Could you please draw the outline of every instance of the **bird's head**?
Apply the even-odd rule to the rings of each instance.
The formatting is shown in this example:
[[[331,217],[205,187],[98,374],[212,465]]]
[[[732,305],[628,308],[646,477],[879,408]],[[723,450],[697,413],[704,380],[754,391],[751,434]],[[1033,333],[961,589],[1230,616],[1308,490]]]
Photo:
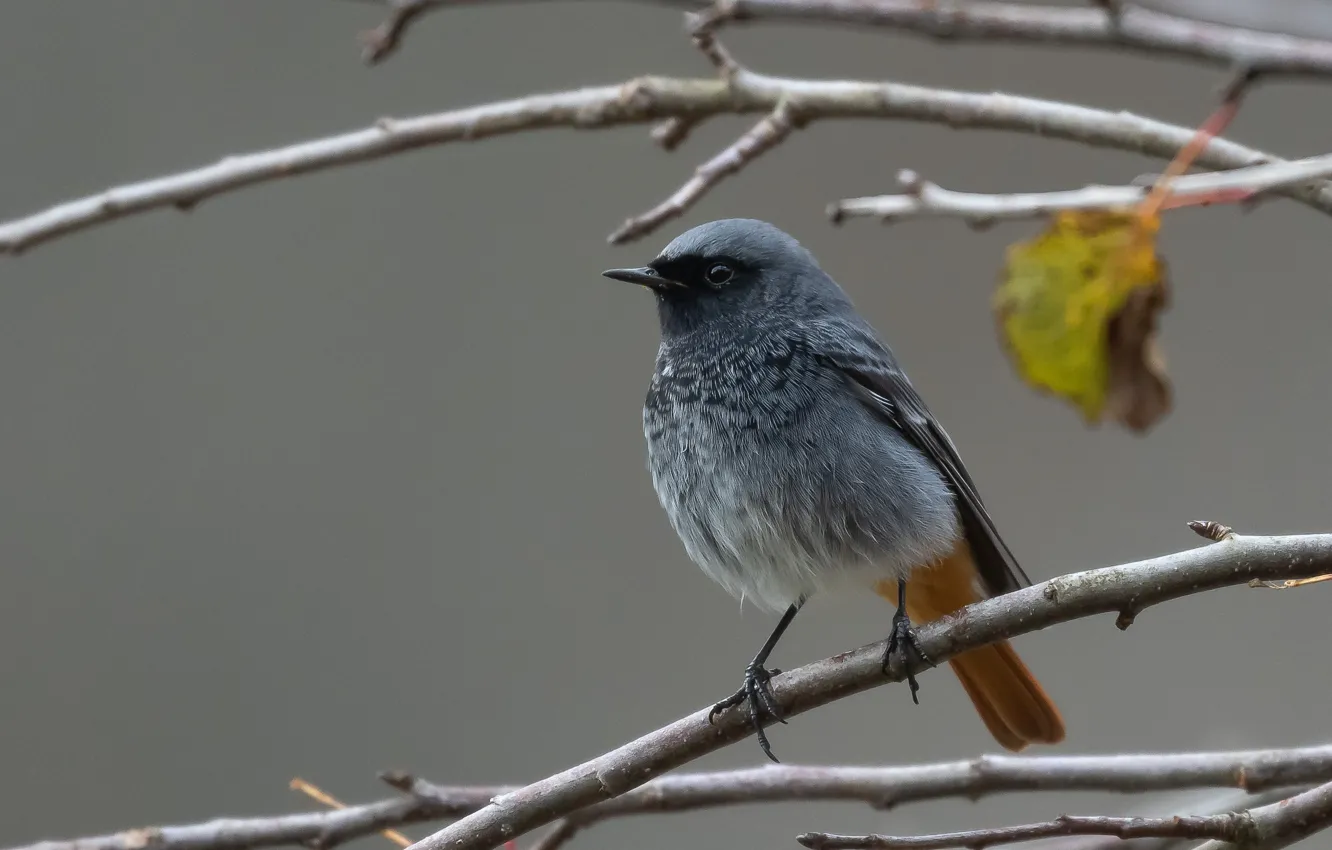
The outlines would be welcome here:
[[[810,252],[789,235],[770,223],[752,219],[724,219],[696,226],[674,239],[644,267],[606,270],[603,275],[611,279],[641,285],[656,293],[663,334],[684,332],[716,322],[751,323],[796,312],[807,315],[846,301],[839,287],[822,270]]]

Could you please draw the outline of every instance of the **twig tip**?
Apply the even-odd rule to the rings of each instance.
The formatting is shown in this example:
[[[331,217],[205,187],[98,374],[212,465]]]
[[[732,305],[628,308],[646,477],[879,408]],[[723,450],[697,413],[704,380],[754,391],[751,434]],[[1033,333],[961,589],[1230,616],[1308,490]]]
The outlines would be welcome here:
[[[1213,542],[1220,542],[1234,538],[1233,529],[1229,527],[1213,521],[1195,521],[1187,522],[1188,527],[1198,535]]]
[[[391,787],[403,792],[411,792],[416,781],[416,779],[413,775],[401,770],[388,770],[378,773],[378,779]]]
[[[1115,626],[1121,631],[1126,631],[1135,622],[1138,611],[1132,608],[1126,607],[1120,611],[1116,619]]]

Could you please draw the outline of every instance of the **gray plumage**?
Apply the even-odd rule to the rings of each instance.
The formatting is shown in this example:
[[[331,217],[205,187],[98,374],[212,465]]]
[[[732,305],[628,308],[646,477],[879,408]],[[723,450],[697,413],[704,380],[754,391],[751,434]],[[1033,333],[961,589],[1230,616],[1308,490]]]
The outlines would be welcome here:
[[[971,545],[986,596],[1028,583],[994,529],[950,440],[934,420],[884,344],[841,289],[796,240],[767,222],[734,218],[701,225],[674,239],[648,267],[606,274],[648,286],[656,292],[662,338],[643,414],[651,477],[661,503],[692,561],[735,596],[776,612],[818,593],[849,585],[869,587],[881,581],[905,579],[914,568],[948,555],[963,534]]]

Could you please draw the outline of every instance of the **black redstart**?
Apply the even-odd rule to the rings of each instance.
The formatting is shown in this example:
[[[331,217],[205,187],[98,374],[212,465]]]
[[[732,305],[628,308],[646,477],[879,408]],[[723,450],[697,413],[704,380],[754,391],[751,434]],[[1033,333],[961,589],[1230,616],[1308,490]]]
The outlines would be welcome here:
[[[772,634],[746,670],[742,689],[713,708],[713,715],[745,702],[765,754],[776,762],[764,732],[763,715],[782,720],[769,692],[766,659],[803,604],[815,592],[864,588],[897,603],[884,668],[896,653],[912,652],[925,663],[910,625],[937,619],[980,599],[1031,584],[998,534],[956,449],[869,323],[805,248],[771,223],[734,218],[701,225],[677,237],[646,267],[604,271],[609,278],[645,286],[655,293],[662,338],[643,414],[649,466],[657,495],[691,559],[731,594],[774,613],[785,611]],[[1058,710],[1007,641],[968,651],[949,662],[995,741],[1010,751],[1063,741],[1066,732]],[[913,701],[919,686],[909,677]]]

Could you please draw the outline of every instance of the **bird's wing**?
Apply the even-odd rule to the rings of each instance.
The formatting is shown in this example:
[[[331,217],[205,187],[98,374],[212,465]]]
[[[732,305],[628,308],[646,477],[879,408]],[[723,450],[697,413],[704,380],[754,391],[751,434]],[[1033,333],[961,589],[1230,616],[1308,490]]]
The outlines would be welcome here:
[[[825,364],[841,372],[859,396],[875,413],[905,436],[908,441],[933,461],[954,491],[964,533],[981,577],[991,594],[996,595],[1030,585],[1030,581],[1002,539],[953,443],[899,367],[892,355],[868,328],[839,323],[836,328],[826,328],[812,341],[815,352]]]

